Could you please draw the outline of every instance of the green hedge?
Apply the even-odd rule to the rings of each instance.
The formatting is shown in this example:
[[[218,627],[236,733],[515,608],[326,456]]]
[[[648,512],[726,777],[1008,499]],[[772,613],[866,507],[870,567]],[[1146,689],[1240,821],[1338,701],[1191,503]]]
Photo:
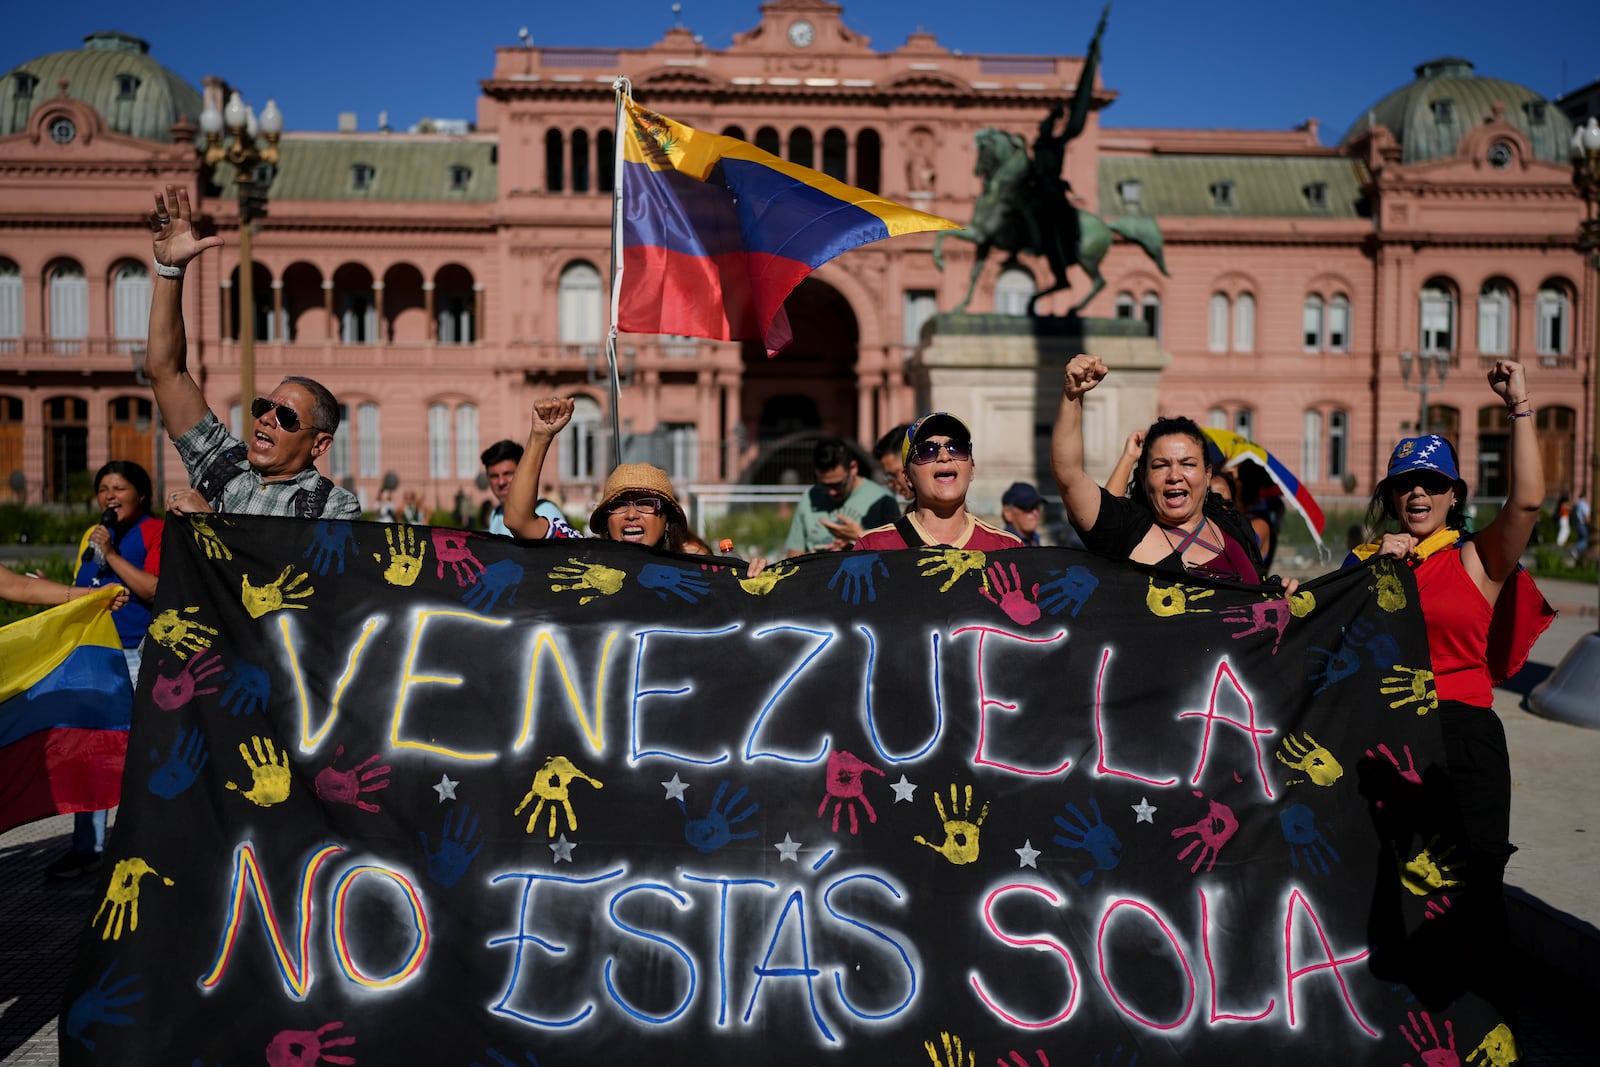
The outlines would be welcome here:
[[[77,544],[85,530],[97,522],[101,513],[98,509],[81,509],[75,510],[29,507],[12,504],[0,505],[0,545],[25,544],[48,545]]]

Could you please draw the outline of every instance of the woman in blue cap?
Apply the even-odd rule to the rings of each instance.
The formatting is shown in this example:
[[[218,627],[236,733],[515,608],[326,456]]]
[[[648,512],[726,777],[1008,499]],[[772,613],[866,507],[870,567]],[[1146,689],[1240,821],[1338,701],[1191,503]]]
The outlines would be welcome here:
[[[1505,403],[1511,424],[1508,497],[1495,519],[1471,537],[1462,535],[1469,487],[1459,474],[1455,450],[1446,438],[1431,434],[1403,439],[1392,452],[1385,477],[1376,487],[1369,512],[1371,526],[1398,526],[1354,550],[1348,563],[1381,555],[1405,561],[1413,570],[1430,650],[1455,828],[1465,842],[1452,861],[1460,866],[1461,892],[1453,910],[1462,913],[1474,959],[1466,963],[1468,980],[1506,1015],[1512,999],[1506,988],[1509,942],[1502,888],[1505,865],[1514,848],[1509,841],[1511,777],[1504,728],[1492,707],[1494,684],[1516,668],[1549,620],[1536,589],[1501,597],[1509,584],[1532,582],[1518,567],[1539,515],[1544,493],[1542,466],[1523,366],[1500,359],[1488,373],[1489,388]],[[1526,616],[1515,649],[1491,648],[1491,622],[1499,608]]]

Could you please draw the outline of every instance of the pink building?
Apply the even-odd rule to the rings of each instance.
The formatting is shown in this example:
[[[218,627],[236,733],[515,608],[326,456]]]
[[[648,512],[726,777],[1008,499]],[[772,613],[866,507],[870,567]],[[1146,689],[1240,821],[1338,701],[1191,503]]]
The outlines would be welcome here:
[[[1078,57],[964,55],[918,31],[897,47],[876,51],[827,0],[771,0],[726,50],[709,49],[678,27],[647,49],[498,48],[471,133],[288,132],[253,252],[257,390],[289,372],[319,377],[342,399],[348,415],[324,471],[373,501],[387,473],[446,509],[460,489],[477,499],[478,450],[500,437],[522,438],[531,400],[553,391],[579,397],[579,413],[545,472],[575,504],[587,499],[611,462],[604,360],[615,75],[627,74],[640,101],[692,126],[725,132],[917,207],[964,221],[978,192],[973,135],[990,124],[1030,136],[1051,104],[1071,94],[1082,66]],[[1080,200],[1103,215],[1154,214],[1167,235],[1169,278],[1131,247],[1113,249],[1091,315],[1146,318],[1172,359],[1161,383],[1161,408],[1247,431],[1299,469],[1318,496],[1369,492],[1392,442],[1417,421],[1419,396],[1401,382],[1400,353],[1441,353],[1451,374],[1428,394],[1430,425],[1455,433],[1482,492],[1496,492],[1503,413],[1491,404],[1478,367],[1502,353],[1530,363],[1551,494],[1586,481],[1595,281],[1575,248],[1581,209],[1565,158],[1571,122],[1528,89],[1472,75],[1469,63],[1443,59],[1377,103],[1335,149],[1320,146],[1315,125],[1287,133],[1106,129],[1116,94],[1098,89],[1088,127],[1069,149],[1066,175]],[[167,481],[184,477],[169,447],[156,448],[149,392],[135,380],[147,305],[149,240],[141,219],[158,184],[180,182],[229,244],[190,272],[187,309],[192,367],[219,415],[239,410],[238,207],[226,167],[207,169],[195,138],[204,93],[218,100],[224,85],[187,86],[125,34],[92,34],[81,48],[22,63],[0,82],[0,494],[61,500],[73,473],[112,457],[164,458]],[[919,407],[907,369],[926,319],[961,298],[972,253],[957,242],[948,272],[935,271],[925,235],[866,246],[823,267],[790,298],[796,343],[773,361],[757,345],[625,335],[620,342],[627,458],[658,461],[680,482],[776,481],[819,432],[871,441]],[[1004,275],[995,256],[973,309],[1017,313],[1045,269],[1034,261]],[[1079,297],[1067,291],[1046,306],[1060,312]]]

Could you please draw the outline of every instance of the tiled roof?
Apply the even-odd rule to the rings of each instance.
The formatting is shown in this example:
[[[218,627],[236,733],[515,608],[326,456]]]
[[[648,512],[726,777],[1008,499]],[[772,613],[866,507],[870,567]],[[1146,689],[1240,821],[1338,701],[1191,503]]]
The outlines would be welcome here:
[[[1100,215],[1107,218],[1136,214],[1160,217],[1222,217],[1350,219],[1361,215],[1362,177],[1359,164],[1345,157],[1314,157],[1267,158],[1251,156],[1102,157],[1099,162]],[[1219,203],[1218,186],[1231,182],[1232,208]],[[1139,182],[1138,203],[1134,203],[1125,182]]]
[[[18,65],[0,80],[0,136],[25,131],[29,113],[59,93],[59,81],[66,79],[68,96],[92,105],[114,131],[151,140],[171,142],[170,128],[181,116],[196,124],[203,106],[200,91],[149,56],[147,43],[123,32],[108,31],[87,35],[83,49],[52,53]],[[31,83],[31,94],[18,94],[23,82]]]
[[[282,140],[277,171],[271,190],[272,200],[492,203],[498,196],[496,145],[492,140],[448,135],[331,135],[323,136],[296,135]],[[359,188],[353,175],[358,164],[371,169],[367,186]],[[224,186],[232,181],[229,167],[219,166],[215,181]],[[458,189],[455,168],[465,168],[464,185]]]

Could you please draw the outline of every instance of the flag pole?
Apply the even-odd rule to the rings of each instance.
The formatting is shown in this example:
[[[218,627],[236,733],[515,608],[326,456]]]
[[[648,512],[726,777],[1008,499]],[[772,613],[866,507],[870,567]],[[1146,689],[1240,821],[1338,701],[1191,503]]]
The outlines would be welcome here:
[[[614,140],[613,205],[611,235],[611,292],[606,350],[608,363],[613,447],[611,451],[613,470],[622,460],[622,441],[620,431],[620,380],[617,355],[618,311],[623,269],[621,250],[623,237],[622,214],[623,202],[624,148],[624,102],[631,99],[631,81],[625,76],[617,76],[612,85],[616,98],[616,123]]]

